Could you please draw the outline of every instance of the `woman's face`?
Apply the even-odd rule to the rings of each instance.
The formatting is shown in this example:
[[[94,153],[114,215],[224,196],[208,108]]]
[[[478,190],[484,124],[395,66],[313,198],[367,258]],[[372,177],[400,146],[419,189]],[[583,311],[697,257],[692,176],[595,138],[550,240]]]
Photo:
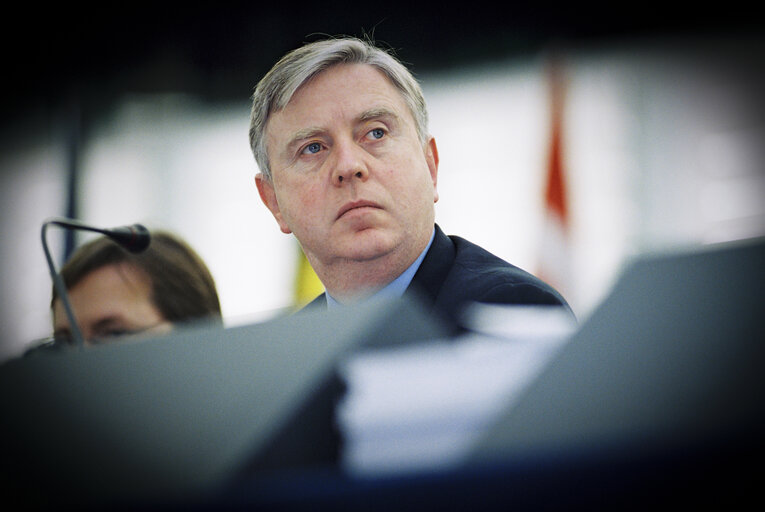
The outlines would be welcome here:
[[[68,291],[69,300],[86,345],[92,345],[111,341],[119,337],[140,334],[160,334],[172,330],[172,324],[166,320],[154,304],[151,297],[152,288],[148,276],[134,266],[122,263],[115,263],[97,269],[88,274]],[[57,340],[72,340],[71,331],[68,317],[60,298],[55,300],[53,308],[54,336]]]

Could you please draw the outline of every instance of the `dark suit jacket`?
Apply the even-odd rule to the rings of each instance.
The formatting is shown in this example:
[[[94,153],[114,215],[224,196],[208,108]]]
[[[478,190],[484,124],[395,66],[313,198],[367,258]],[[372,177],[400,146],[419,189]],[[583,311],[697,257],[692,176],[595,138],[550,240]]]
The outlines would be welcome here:
[[[447,236],[436,224],[434,240],[406,292],[424,304],[427,308],[457,329],[460,323],[460,315],[463,307],[472,302],[526,305],[555,305],[564,307],[571,313],[570,307],[560,293],[546,283],[527,272],[505,261],[476,245],[458,236]],[[326,296],[322,294],[305,308],[326,307]]]

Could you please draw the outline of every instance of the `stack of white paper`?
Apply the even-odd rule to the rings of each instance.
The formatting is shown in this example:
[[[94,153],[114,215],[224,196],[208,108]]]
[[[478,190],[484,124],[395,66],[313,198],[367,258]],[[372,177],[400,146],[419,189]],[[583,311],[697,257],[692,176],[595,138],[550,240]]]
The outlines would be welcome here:
[[[449,468],[463,460],[473,444],[500,413],[506,409],[534,378],[575,329],[571,319],[556,308],[541,308],[494,306],[475,306],[468,316],[473,332],[460,338],[358,353],[351,356],[341,365],[341,373],[348,387],[348,393],[338,407],[337,420],[344,438],[343,465],[352,475],[365,476]]]

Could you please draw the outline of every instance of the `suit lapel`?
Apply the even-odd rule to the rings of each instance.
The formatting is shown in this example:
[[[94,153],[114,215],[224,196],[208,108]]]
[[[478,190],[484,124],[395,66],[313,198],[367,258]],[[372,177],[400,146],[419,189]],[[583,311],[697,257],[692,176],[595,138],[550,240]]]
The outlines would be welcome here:
[[[436,224],[434,240],[408,288],[406,294],[411,295],[416,295],[425,300],[431,305],[435,304],[441,290],[442,286],[454,263],[456,255],[456,249],[451,241]]]

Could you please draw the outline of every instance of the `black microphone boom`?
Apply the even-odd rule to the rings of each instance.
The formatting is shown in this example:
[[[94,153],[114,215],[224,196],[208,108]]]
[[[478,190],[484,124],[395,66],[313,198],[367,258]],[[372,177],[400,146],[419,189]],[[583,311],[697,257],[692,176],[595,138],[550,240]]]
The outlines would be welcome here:
[[[93,226],[87,225],[75,220],[66,218],[54,218],[46,221],[46,224],[53,224],[72,229],[76,229],[95,232],[103,234],[107,236],[129,251],[135,253],[141,252],[149,246],[150,242],[150,233],[147,228],[140,224],[135,224],[128,226],[124,226],[113,228],[98,228]]]
[[[101,231],[106,235],[126,249],[131,252],[136,253],[144,251],[150,245],[150,234],[147,228],[140,224],[132,224],[134,225],[115,228]]]
[[[87,225],[75,220],[66,218],[53,218],[44,222],[41,231],[42,243],[51,276],[56,290],[62,302],[70,323],[70,330],[75,343],[79,347],[84,346],[84,340],[70,304],[67,290],[62,278],[56,269],[48,248],[46,237],[46,232],[49,225],[57,225],[69,229],[76,229],[90,231],[104,234],[130,252],[139,253],[149,247],[151,239],[149,230],[140,224],[136,224],[108,229],[99,228]]]

